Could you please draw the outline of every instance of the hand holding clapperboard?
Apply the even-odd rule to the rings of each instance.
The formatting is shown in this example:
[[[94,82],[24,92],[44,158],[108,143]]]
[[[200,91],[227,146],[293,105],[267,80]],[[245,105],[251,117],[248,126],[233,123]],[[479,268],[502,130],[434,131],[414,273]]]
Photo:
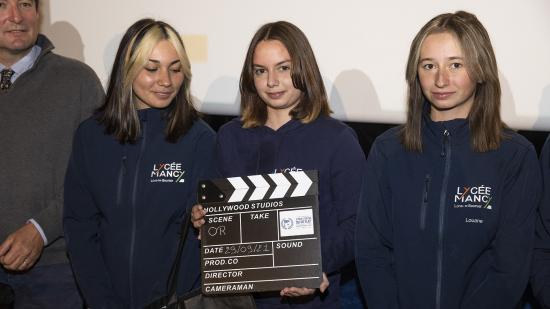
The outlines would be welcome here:
[[[201,228],[202,247],[201,252],[202,288],[204,294],[247,293],[265,291],[275,291],[291,286],[318,288],[322,279],[320,236],[318,206],[318,172],[314,170],[216,179],[199,182],[198,199],[206,211],[205,223]]]

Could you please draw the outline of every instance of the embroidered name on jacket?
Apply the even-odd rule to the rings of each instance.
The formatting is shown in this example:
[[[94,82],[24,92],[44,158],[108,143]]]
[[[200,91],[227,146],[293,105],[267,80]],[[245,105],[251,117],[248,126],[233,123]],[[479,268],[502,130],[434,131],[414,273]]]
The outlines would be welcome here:
[[[454,208],[473,208],[486,209],[491,210],[492,208],[491,201],[492,203],[492,188],[488,186],[463,186],[457,187],[456,192],[454,196]]]
[[[169,163],[157,163],[153,164],[153,167],[150,176],[150,182],[176,183],[182,183],[186,180],[184,178],[185,170],[182,169],[182,163],[174,162]]]

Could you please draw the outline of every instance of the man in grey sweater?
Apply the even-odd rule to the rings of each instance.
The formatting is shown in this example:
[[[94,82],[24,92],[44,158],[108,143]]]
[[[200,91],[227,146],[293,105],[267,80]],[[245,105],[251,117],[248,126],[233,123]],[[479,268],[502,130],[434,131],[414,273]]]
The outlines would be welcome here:
[[[100,82],[92,69],[80,62],[57,55],[52,52],[53,45],[45,36],[38,34],[39,23],[38,0],[0,0],[0,252],[0,284],[10,285],[15,292],[15,308],[83,308],[69,265],[62,236],[63,183],[74,132],[81,121],[90,116],[94,108],[100,104],[104,95]]]

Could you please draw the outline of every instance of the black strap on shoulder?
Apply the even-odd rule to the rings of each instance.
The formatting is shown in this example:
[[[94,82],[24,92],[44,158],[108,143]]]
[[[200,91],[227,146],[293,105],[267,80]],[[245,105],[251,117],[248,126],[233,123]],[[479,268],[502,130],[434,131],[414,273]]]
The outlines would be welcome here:
[[[168,279],[167,285],[167,289],[168,303],[170,303],[177,300],[176,290],[177,286],[178,278],[183,250],[188,233],[190,225],[191,213],[191,208],[188,208],[186,211],[181,224],[180,236],[180,240],[178,246],[177,253],[170,272]]]

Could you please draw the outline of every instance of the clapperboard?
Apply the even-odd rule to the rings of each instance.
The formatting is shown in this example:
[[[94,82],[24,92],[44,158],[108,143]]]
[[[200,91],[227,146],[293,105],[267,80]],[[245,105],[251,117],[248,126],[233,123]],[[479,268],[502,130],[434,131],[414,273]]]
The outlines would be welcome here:
[[[294,172],[218,179],[200,182],[198,192],[199,201],[207,212],[205,219],[206,223],[201,227],[201,251],[202,289],[204,294],[244,293],[266,291],[278,291],[285,287],[301,287],[318,288],[322,278],[318,205],[318,171],[298,171]]]

